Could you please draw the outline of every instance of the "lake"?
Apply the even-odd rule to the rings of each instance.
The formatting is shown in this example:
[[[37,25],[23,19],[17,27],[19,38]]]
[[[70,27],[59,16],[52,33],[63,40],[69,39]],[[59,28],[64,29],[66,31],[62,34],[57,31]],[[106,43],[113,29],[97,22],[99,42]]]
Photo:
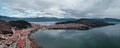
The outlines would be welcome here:
[[[31,35],[31,37],[35,39],[35,40],[38,44],[43,46],[45,48],[120,48],[120,24],[116,24],[118,25],[104,26],[106,27],[95,28],[88,30],[39,30]],[[39,22],[37,23],[36,24],[48,25],[56,23],[54,22]]]

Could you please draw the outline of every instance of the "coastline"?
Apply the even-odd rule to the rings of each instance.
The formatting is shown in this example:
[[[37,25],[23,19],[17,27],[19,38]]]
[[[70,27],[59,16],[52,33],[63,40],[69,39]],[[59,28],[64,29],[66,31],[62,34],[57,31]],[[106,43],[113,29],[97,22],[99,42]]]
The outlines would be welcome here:
[[[33,26],[32,24],[30,28],[16,30],[13,26],[11,29],[12,33],[13,32],[12,36],[9,36],[9,34],[3,35],[2,36],[1,44],[0,47],[3,48],[43,48],[43,47],[37,44],[34,39],[30,38],[31,34],[38,30],[39,28],[40,27],[35,24],[33,24]],[[3,41],[3,39],[4,39],[4,40]]]
[[[27,22],[22,20],[15,21],[11,21],[7,22],[1,20],[1,24],[0,24],[2,28],[0,29],[2,41],[0,41],[2,43],[0,43],[3,47],[1,48],[43,48],[43,47],[37,44],[34,39],[30,38],[31,34],[35,32],[40,29],[44,30],[45,29],[49,30],[50,29],[72,29],[83,30],[87,30],[92,28],[104,26],[110,25],[112,25],[106,22],[104,22],[98,23],[97,21],[91,20],[91,22],[89,22],[91,24],[85,24],[87,23],[81,24],[83,23],[79,22],[74,21],[73,23],[69,22],[71,23],[67,22],[63,23],[64,22],[51,25],[46,26],[48,25],[40,25],[32,23]],[[88,22],[89,20],[90,19],[87,19]],[[86,21],[86,19],[84,20]],[[95,23],[97,24],[94,24]]]
[[[30,38],[29,37],[30,43],[31,48],[43,48],[43,47],[37,44],[34,39]]]
[[[37,31],[38,29],[39,31],[39,26],[37,24],[33,24],[31,23],[33,29],[32,30],[28,35],[28,40],[29,38],[31,48],[44,48],[42,46],[37,44],[33,38],[30,38],[31,34]]]

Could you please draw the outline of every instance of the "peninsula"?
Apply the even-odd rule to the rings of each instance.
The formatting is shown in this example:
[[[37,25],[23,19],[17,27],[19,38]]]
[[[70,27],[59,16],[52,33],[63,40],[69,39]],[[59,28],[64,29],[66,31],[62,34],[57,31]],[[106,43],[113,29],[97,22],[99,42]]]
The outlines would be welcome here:
[[[106,26],[111,25],[115,25],[113,23],[109,23],[97,20],[89,19],[82,18],[82,19],[71,21],[62,22],[58,22],[52,25],[47,25],[49,26],[45,25],[46,26],[39,25],[32,23],[27,22],[23,20],[12,21],[8,21],[0,20],[0,48],[43,48],[43,47],[37,44],[34,40],[35,39],[30,38],[30,35],[35,31],[39,29],[72,29],[83,30],[87,30],[93,28]]]
[[[38,26],[32,24],[22,20],[15,21],[11,21],[5,22],[7,21],[0,20],[0,48],[41,48],[43,47],[35,43],[35,41],[33,39],[29,37],[30,35],[30,33],[33,33],[31,32],[38,29]]]

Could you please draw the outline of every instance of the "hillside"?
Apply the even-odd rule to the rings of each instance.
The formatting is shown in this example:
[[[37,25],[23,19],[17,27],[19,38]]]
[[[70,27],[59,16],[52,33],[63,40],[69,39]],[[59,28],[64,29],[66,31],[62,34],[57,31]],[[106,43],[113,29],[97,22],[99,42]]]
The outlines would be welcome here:
[[[86,25],[90,27],[100,27],[110,25],[114,25],[112,23],[108,23],[100,20],[91,19],[84,18],[76,20],[72,21],[62,22],[58,22],[55,24],[67,24],[71,23],[82,24]]]

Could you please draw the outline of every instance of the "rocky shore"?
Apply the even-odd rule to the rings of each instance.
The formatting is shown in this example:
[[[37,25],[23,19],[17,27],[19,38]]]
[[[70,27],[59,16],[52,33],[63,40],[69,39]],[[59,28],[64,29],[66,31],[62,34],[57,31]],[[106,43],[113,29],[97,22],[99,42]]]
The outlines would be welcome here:
[[[42,46],[38,45],[35,41],[35,40],[30,38],[29,40],[31,41],[30,44],[31,48],[44,48]]]

